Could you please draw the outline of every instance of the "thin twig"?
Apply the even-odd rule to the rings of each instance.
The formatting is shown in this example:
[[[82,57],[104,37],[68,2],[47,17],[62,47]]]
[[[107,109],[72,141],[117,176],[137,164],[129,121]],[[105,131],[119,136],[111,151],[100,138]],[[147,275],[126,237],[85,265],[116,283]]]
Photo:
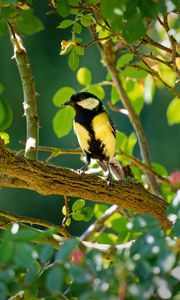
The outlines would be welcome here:
[[[168,22],[168,18],[167,15],[164,15],[163,18],[164,23],[163,24],[164,29],[165,29],[169,39],[171,45],[172,51],[172,60],[171,58],[173,65],[173,69],[174,71],[178,71],[178,69],[176,63],[176,41],[172,35],[170,34],[170,30]]]
[[[172,49],[169,48],[161,44],[160,44],[147,35],[146,34],[143,38],[143,40],[144,42],[149,44],[150,45],[156,47],[154,48],[158,48],[162,50],[171,54],[172,54]],[[179,55],[176,51],[176,57],[179,57],[180,55],[180,53]]]
[[[152,169],[135,157],[128,154],[121,150],[116,154],[118,154],[124,157],[129,159],[132,163],[134,165],[138,167],[144,172],[147,172],[157,178],[158,181],[164,184],[171,186],[173,189],[173,187],[169,178],[165,177],[162,176]]]
[[[104,252],[108,252],[106,251],[110,252],[112,250],[121,250],[129,248],[134,244],[135,240],[132,240],[126,243],[114,245],[104,244],[95,243],[87,241],[84,241],[83,239],[82,243],[85,247],[98,250]]]
[[[47,221],[46,221],[39,219],[26,217],[20,216],[18,216],[9,212],[5,211],[0,211],[0,217],[1,217],[5,218],[5,222],[12,222],[23,223],[33,225],[38,225],[47,228],[56,228],[58,232],[64,236],[65,237],[70,237],[70,235],[64,228],[60,228],[53,224]],[[3,224],[0,224],[0,225],[2,229]]]
[[[82,6],[70,5],[70,8],[78,10],[87,11],[94,11],[97,9],[93,6]]]
[[[62,226],[64,228],[66,228],[66,223],[68,219],[69,215],[69,214],[68,199],[66,195],[64,195],[64,204],[66,213],[64,219],[63,217]]]
[[[172,86],[171,86],[165,81],[164,80],[157,71],[154,70],[146,60],[142,54],[135,48],[137,47],[129,46],[131,50],[131,52],[135,54],[147,67],[149,71],[146,70],[146,71],[160,80],[167,88],[173,95],[174,93],[174,96],[179,97],[180,95],[180,93],[178,91],[174,90]]]
[[[38,152],[37,151],[39,136],[39,126],[37,109],[36,104],[36,96],[35,85],[30,66],[27,53],[25,48],[21,37],[16,28],[15,24],[8,22],[9,31],[11,40],[14,50],[14,57],[16,61],[20,76],[22,84],[24,99],[23,105],[24,109],[24,114],[26,118],[26,128],[27,132],[26,141],[25,157],[31,159],[36,160]]]
[[[104,226],[105,221],[109,219],[109,217],[113,215],[115,212],[119,212],[120,208],[118,207],[120,206],[114,205],[105,211],[105,213],[92,224],[91,224],[85,232],[81,235],[80,240],[82,241],[86,241],[91,237],[93,233],[98,232],[100,229],[101,231],[102,226]]]

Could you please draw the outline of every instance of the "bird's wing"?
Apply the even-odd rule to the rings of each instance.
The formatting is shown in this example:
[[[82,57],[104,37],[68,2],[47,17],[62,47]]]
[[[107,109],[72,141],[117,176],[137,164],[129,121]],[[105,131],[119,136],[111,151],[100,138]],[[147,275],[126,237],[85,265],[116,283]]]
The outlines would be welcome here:
[[[116,136],[116,130],[115,125],[112,120],[110,116],[108,115],[109,122],[110,124],[111,130],[114,136],[115,138]]]

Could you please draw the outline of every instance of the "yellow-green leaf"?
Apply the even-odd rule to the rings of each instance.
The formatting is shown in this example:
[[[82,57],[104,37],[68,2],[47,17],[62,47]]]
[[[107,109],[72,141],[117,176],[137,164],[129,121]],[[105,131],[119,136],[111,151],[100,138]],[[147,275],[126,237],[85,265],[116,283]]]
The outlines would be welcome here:
[[[72,107],[66,107],[64,108],[59,110],[56,114],[53,119],[53,128],[58,138],[60,138],[67,135],[70,132],[72,128],[72,124],[75,113]]]
[[[78,82],[82,85],[86,86],[92,83],[91,82],[92,77],[91,73],[89,69],[85,67],[83,67],[81,68],[77,71],[77,73],[76,75]]]
[[[8,133],[4,132],[0,132],[0,138],[3,139],[5,144],[8,144],[10,142],[10,138]]]
[[[132,60],[134,56],[134,54],[130,53],[126,53],[120,57],[117,61],[117,66],[118,68],[122,68],[123,67],[131,61],[132,61]]]
[[[95,95],[101,100],[104,98],[105,94],[104,89],[102,88],[103,87],[95,84],[91,85],[90,87],[88,87],[87,91]]]
[[[63,87],[58,90],[55,94],[53,98],[53,103],[57,106],[59,107],[60,106],[64,103],[69,100],[71,96],[75,93],[75,90],[73,88],[66,86],[68,87]]]
[[[180,98],[174,98],[170,103],[167,109],[167,117],[169,125],[172,125],[180,123]]]
[[[74,71],[78,68],[79,64],[79,56],[77,55],[75,50],[73,48],[69,55],[68,62],[68,64],[71,70],[72,69]]]

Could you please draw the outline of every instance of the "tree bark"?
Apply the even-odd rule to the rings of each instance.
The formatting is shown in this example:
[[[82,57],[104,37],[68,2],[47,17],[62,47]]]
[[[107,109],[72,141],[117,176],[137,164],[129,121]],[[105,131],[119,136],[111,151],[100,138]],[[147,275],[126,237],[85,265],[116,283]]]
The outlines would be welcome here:
[[[79,175],[76,171],[51,165],[41,162],[30,160],[23,157],[17,156],[6,149],[2,140],[0,138],[0,173],[2,174],[0,177],[0,187],[23,188],[36,191],[37,192],[44,195],[63,195],[82,198],[93,201],[111,204],[115,204],[121,207],[135,211],[142,214],[150,214],[155,216],[159,221],[162,227],[166,229],[170,227],[170,222],[166,217],[167,202],[162,199],[150,193],[144,188],[142,184],[138,183],[131,179],[127,179],[117,182],[113,182],[112,186],[107,186],[107,182],[99,177],[94,175]]]

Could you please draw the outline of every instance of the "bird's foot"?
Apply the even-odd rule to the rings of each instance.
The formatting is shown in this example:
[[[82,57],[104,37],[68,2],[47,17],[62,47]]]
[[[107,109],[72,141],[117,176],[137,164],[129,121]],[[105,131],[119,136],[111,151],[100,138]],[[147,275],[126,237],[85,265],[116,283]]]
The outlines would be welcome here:
[[[111,174],[108,174],[107,179],[106,177],[107,186],[112,186],[112,178]]]
[[[85,174],[85,171],[88,169],[86,165],[84,166],[79,169],[77,169],[77,172],[81,175]]]

